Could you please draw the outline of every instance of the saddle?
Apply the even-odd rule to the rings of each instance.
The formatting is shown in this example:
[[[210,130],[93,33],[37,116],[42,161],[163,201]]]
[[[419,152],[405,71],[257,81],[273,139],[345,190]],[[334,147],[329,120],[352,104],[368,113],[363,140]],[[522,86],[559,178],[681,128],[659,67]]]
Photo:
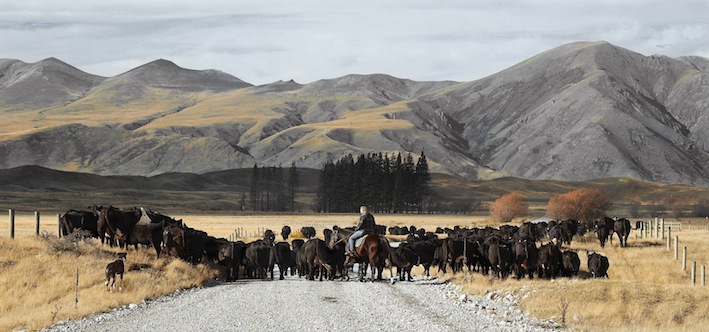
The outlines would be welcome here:
[[[355,249],[360,247],[364,242],[369,235],[370,237],[370,234],[366,234],[364,235],[355,241],[354,246],[355,244]]]

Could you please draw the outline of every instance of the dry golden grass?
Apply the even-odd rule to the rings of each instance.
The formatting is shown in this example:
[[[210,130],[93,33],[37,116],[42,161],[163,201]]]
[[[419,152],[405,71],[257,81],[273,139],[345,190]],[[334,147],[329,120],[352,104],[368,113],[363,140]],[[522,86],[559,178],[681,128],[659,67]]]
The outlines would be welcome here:
[[[115,253],[99,246],[94,239],[88,243],[80,243],[76,248],[71,244],[57,243],[58,239],[50,237],[44,239],[31,236],[12,239],[0,238],[0,288],[3,292],[0,304],[0,330],[35,330],[50,325],[56,321],[81,317],[96,312],[169,294],[178,289],[195,287],[216,276],[217,270],[204,265],[191,266],[181,260],[169,258],[156,259],[154,252],[143,250],[136,252],[132,250],[127,254],[127,267],[143,264],[145,268],[140,271],[129,271],[125,274],[123,292],[108,293],[104,288],[104,270],[106,265],[115,259]],[[79,273],[78,307],[75,307],[75,289],[77,268]],[[68,248],[68,251],[57,252],[47,249],[51,245]]]
[[[578,251],[581,259],[581,272],[579,278],[560,278],[554,281],[525,279],[518,281],[512,278],[502,281],[475,273],[469,275],[469,280],[464,282],[462,274],[442,276],[463,285],[464,290],[472,294],[485,294],[492,291],[502,295],[515,294],[521,308],[537,317],[562,322],[562,303],[567,302],[566,324],[570,330],[589,331],[705,331],[709,323],[709,288],[691,285],[689,271],[681,271],[681,262],[673,259],[671,250],[666,250],[666,242],[658,239],[638,239],[631,233],[628,248],[620,248],[616,239],[613,245],[607,244],[602,250],[595,238],[589,234],[583,241],[574,241],[571,248]],[[697,271],[700,265],[709,265],[709,232],[704,230],[674,232],[680,239],[680,247],[688,246],[688,261],[697,260]],[[605,254],[610,260],[609,279],[589,279],[584,249]]]

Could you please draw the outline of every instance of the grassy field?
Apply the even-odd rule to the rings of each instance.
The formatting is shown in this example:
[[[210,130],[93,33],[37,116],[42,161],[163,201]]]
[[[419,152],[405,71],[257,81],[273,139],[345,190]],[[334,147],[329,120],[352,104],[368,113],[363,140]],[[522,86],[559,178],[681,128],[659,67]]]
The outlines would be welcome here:
[[[578,251],[583,264],[579,278],[550,280],[498,280],[475,273],[465,275],[437,274],[442,278],[461,284],[466,292],[482,295],[493,292],[502,296],[513,293],[522,309],[540,318],[551,319],[560,324],[564,321],[569,330],[588,331],[630,331],[645,330],[700,331],[709,325],[709,287],[691,286],[688,271],[682,271],[680,262],[673,259],[671,250],[667,250],[665,241],[658,239],[638,239],[632,231],[628,248],[619,249],[617,240],[601,249],[595,237],[576,238],[570,248]],[[7,239],[6,221],[0,223],[0,288],[10,290],[0,305],[0,312],[9,313],[0,317],[0,330],[15,329],[34,329],[68,318],[72,318],[170,293],[177,289],[196,286],[216,276],[217,270],[201,265],[194,269],[179,260],[167,259],[156,260],[150,251],[129,252],[128,265],[144,265],[144,271],[126,273],[125,292],[109,294],[103,289],[103,267],[114,258],[114,253],[91,242],[56,254],[52,249],[56,247],[55,240],[34,238],[33,214],[19,212],[16,216],[16,240]],[[227,237],[241,227],[251,239],[258,230],[271,229],[278,234],[285,223],[295,231],[304,226],[313,226],[320,232],[324,227],[355,225],[357,214],[302,215],[213,215],[175,214],[176,219],[182,218],[189,226],[204,230],[217,237]],[[500,226],[481,216],[451,215],[376,215],[378,224],[390,226],[414,225],[432,230],[437,226]],[[680,247],[688,247],[688,261],[697,261],[698,266],[709,265],[709,233],[706,229],[707,219],[683,220],[685,230],[672,232],[680,238]],[[609,279],[588,279],[584,250],[596,251],[610,257]],[[56,234],[56,216],[45,212],[41,230]],[[77,266],[80,274],[79,307],[74,309],[74,285]],[[689,223],[702,230],[687,230]]]
[[[104,286],[104,267],[116,258],[115,252],[101,247],[93,240],[76,244],[52,237],[21,236],[14,239],[0,238],[0,287],[3,291],[0,307],[0,330],[36,330],[61,320],[77,318],[108,309],[170,294],[177,290],[198,286],[217,276],[218,270],[204,265],[192,266],[178,259],[166,258],[156,259],[154,253],[146,250],[128,252],[126,269],[134,269],[125,273],[123,292],[108,293]],[[76,300],[76,280],[77,272],[79,276],[78,293],[78,304]]]

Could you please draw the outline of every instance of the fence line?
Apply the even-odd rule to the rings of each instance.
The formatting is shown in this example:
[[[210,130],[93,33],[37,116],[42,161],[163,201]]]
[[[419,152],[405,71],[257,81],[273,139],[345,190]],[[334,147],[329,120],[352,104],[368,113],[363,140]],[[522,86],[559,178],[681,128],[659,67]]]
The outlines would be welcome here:
[[[699,269],[697,269],[697,261],[692,260],[689,267],[690,279],[692,285],[695,286],[698,284],[702,286],[706,286],[706,266],[703,264],[699,266]],[[682,252],[681,265],[682,271],[688,271],[688,250],[687,246],[682,246]],[[673,259],[678,261],[679,257],[679,236],[675,235],[674,237],[673,250]],[[672,227],[668,228],[669,233],[667,239],[667,250],[669,251],[670,246],[671,232]]]

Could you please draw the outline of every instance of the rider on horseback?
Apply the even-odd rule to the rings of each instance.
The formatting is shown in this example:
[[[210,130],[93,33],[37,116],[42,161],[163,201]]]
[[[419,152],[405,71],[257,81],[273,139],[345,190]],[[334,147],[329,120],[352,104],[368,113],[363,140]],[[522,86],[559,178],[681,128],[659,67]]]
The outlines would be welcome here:
[[[352,233],[348,241],[347,250],[346,255],[350,256],[354,256],[355,245],[355,241],[360,238],[367,234],[371,234],[375,233],[375,220],[372,214],[369,213],[366,206],[360,206],[360,218],[354,233]]]

